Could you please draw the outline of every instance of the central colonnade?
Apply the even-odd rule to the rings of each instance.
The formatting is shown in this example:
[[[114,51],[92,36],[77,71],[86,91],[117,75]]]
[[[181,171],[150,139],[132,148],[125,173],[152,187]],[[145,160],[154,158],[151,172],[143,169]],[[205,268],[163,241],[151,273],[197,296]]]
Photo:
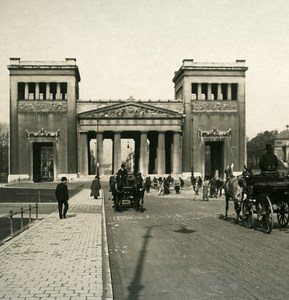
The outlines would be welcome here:
[[[99,174],[104,175],[104,156],[112,153],[112,175],[119,169],[122,162],[122,150],[121,141],[123,138],[128,139],[133,139],[134,143],[133,160],[133,172],[139,172],[145,175],[150,174],[166,174],[170,173],[175,174],[180,174],[182,162],[181,161],[181,136],[180,132],[166,131],[161,132],[155,131],[129,131],[119,132],[105,131],[101,132],[100,130],[96,131],[91,130],[86,132],[79,132],[79,149],[81,154],[79,157],[79,169],[81,174],[86,175],[93,175],[89,173],[90,153],[92,149],[90,147],[90,141],[94,139],[96,140],[96,144],[95,153],[96,153],[95,162],[99,164]],[[104,146],[104,139],[110,139],[112,143],[112,151],[108,151]]]
[[[147,104],[131,101],[123,102],[83,112],[78,114],[78,151],[79,155],[78,168],[80,174],[87,175],[92,175],[89,171],[90,140],[96,140],[96,147],[95,151],[96,155],[95,162],[98,163],[98,170],[100,175],[104,175],[104,161],[108,160],[107,155],[112,155],[111,159],[112,165],[112,174],[116,173],[122,162],[122,147],[121,143],[122,139],[132,139],[134,142],[134,150],[132,153],[133,167],[131,171],[135,172],[139,172],[144,175],[151,174],[182,174],[182,132],[183,116],[181,113]],[[111,141],[111,151],[108,151],[107,146],[103,142],[108,139]]]

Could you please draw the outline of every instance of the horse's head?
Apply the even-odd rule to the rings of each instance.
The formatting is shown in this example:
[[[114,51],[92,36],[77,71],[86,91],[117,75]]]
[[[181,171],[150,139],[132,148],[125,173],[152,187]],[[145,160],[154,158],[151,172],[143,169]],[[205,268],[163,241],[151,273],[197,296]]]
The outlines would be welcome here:
[[[124,181],[124,177],[120,175],[119,174],[116,178],[115,182],[115,186],[117,191],[123,191],[124,189],[124,184],[125,186]]]
[[[246,179],[244,180],[249,179],[253,176],[252,168],[244,166],[244,170],[242,174],[242,177]]]
[[[142,174],[137,174],[135,177],[135,186],[139,189],[143,188],[143,179],[141,175]]]

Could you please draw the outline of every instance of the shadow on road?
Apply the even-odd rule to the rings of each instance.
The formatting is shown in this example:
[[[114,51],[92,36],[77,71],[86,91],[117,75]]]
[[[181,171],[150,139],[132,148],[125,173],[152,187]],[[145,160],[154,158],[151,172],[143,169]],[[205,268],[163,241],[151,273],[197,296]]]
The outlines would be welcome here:
[[[147,251],[148,243],[150,238],[152,238],[151,232],[155,226],[148,228],[146,233],[143,237],[144,239],[142,249],[140,253],[134,273],[133,280],[131,283],[128,288],[129,292],[129,295],[127,300],[136,300],[139,298],[139,294],[140,292],[144,287],[141,283],[142,271],[144,266],[145,258]]]

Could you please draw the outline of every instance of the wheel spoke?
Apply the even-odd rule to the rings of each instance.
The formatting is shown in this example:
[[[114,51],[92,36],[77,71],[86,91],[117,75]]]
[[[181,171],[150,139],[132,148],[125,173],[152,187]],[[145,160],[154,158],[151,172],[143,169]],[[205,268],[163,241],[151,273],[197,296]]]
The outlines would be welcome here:
[[[272,230],[273,226],[273,210],[271,202],[268,196],[264,194],[263,194],[261,195],[260,196],[259,203],[261,203],[262,207],[262,219],[261,224],[263,231],[269,234]]]
[[[281,227],[286,227],[288,224],[289,220],[288,203],[282,201],[278,204],[277,213],[277,218],[278,222]]]

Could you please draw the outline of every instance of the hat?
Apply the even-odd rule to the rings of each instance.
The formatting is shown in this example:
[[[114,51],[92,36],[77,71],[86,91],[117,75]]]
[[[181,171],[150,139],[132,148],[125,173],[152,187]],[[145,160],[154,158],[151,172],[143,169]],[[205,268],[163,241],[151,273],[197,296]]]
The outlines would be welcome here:
[[[266,148],[265,146],[266,150],[272,150],[272,145],[270,144],[266,144]]]
[[[62,177],[61,179],[62,183],[63,181],[67,181],[67,177]]]

